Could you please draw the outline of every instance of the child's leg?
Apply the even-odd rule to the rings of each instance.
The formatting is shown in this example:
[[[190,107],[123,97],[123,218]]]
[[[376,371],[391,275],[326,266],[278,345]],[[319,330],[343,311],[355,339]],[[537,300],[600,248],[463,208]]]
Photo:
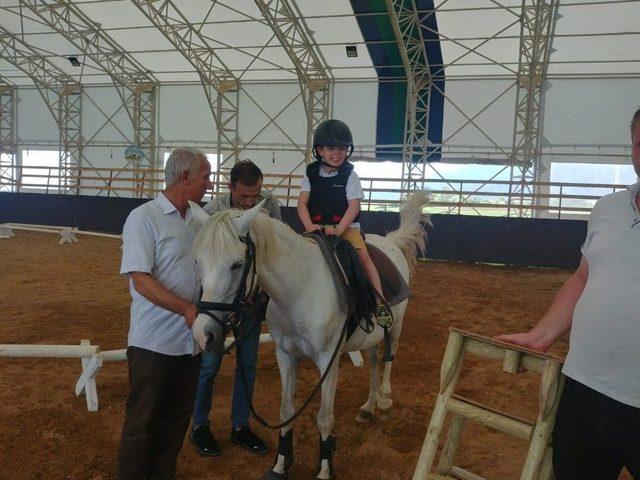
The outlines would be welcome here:
[[[362,250],[357,250],[359,257],[364,269],[366,276],[376,292],[376,299],[377,303],[381,303],[383,299],[379,297],[382,293],[382,289],[380,277],[374,264],[366,249]]]
[[[381,296],[382,294],[382,288],[379,274],[372,260],[367,251],[365,243],[359,231],[349,228],[343,233],[342,238],[350,242],[354,247],[358,253],[359,257],[368,280],[376,291],[376,301],[377,305],[374,311],[374,315],[378,324],[383,327],[390,328],[393,323],[393,317],[392,313]]]
[[[368,252],[360,231],[348,227],[342,235],[342,238],[352,244],[356,250],[368,280],[374,288],[380,295],[376,294],[376,303],[382,303],[383,299],[379,297],[382,295],[382,288],[379,274]]]

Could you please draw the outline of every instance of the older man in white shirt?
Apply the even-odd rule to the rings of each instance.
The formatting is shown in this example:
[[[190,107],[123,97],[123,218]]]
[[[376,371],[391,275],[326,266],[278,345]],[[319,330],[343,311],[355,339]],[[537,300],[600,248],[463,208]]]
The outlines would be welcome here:
[[[119,480],[166,479],[175,478],[177,456],[181,449],[192,411],[200,364],[200,355],[195,356],[191,328],[197,315],[196,303],[199,295],[200,283],[191,246],[200,226],[193,220],[188,201],[200,202],[210,185],[211,166],[200,150],[184,147],[173,151],[167,162],[165,173],[166,189],[155,199],[133,210],[127,219],[123,231],[123,250],[121,274],[128,275],[132,300],[127,354],[130,387],[118,458],[118,476]]]

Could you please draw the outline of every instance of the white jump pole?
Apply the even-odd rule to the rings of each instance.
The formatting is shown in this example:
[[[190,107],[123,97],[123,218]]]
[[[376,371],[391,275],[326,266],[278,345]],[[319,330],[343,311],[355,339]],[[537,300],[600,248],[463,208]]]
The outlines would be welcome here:
[[[122,361],[126,360],[126,349],[101,351],[99,346],[90,344],[89,340],[81,340],[81,345],[40,345],[18,344],[0,344],[0,357],[33,358],[81,358],[82,372],[76,383],[75,388],[76,397],[84,393],[88,411],[98,411],[98,399],[95,379],[104,362]],[[362,358],[359,352],[349,352],[355,366],[361,366]],[[267,343],[273,341],[270,333],[262,333],[259,338],[259,343]],[[229,336],[225,341],[225,348],[229,347],[235,339]]]
[[[40,345],[18,344],[0,344],[0,357],[15,357],[26,358],[30,357],[43,358],[84,358],[99,354],[100,350],[99,346],[93,345]]]
[[[60,230],[65,227],[60,226],[46,225],[31,224],[23,223],[16,223],[11,222],[4,224],[12,228],[22,228],[20,227],[39,229],[58,229]]]
[[[60,234],[66,230],[74,234],[116,239],[121,239],[120,235],[97,232],[86,231],[80,230],[74,227],[54,226],[30,224],[8,223],[4,226],[11,229],[34,232]]]
[[[47,227],[25,226],[17,224],[7,224],[8,227],[14,230],[29,231],[31,232],[46,233],[61,234],[62,229],[55,227]]]
[[[121,361],[126,360],[126,349],[121,349],[119,350],[109,350],[100,352],[98,355],[101,356],[104,362]],[[266,333],[260,334],[259,343],[267,343],[272,341],[270,334]],[[229,337],[225,339],[225,348],[227,348],[231,345],[234,340],[234,337]]]

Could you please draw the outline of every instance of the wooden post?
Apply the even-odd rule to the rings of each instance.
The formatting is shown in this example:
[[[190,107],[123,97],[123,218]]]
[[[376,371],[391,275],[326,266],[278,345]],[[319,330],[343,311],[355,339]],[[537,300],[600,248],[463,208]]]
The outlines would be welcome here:
[[[512,374],[518,373],[520,366],[521,352],[516,351],[512,350],[505,350],[504,353],[503,367],[503,371],[510,373],[514,373]]]
[[[451,472],[455,456],[466,420],[462,415],[454,415],[450,425],[448,435],[442,451],[437,469],[437,474],[448,476]]]
[[[552,456],[553,456],[551,447],[547,447],[543,460],[539,476],[539,480],[553,480]]]
[[[537,480],[549,442],[555,419],[555,415],[561,394],[560,376],[561,366],[559,363],[548,360],[543,371],[539,395],[539,412],[535,428],[530,442],[530,446],[520,479],[523,480]]]
[[[441,433],[447,410],[446,405],[455,387],[460,370],[461,360],[463,353],[464,337],[456,332],[451,331],[443,359],[441,370],[440,383],[440,391],[436,400],[430,423],[423,444],[415,472],[414,471],[413,480],[425,480],[431,469],[437,450],[438,440]]]

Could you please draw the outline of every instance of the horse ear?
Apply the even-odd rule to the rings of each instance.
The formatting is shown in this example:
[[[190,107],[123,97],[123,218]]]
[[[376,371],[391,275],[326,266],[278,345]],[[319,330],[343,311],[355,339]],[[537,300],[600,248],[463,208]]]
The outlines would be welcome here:
[[[188,202],[190,206],[193,217],[198,223],[202,225],[210,218],[206,211],[195,202],[189,200]]]
[[[248,232],[251,224],[260,212],[263,207],[266,199],[260,202],[250,209],[245,211],[240,215],[232,220],[235,227],[239,234],[246,235]]]

